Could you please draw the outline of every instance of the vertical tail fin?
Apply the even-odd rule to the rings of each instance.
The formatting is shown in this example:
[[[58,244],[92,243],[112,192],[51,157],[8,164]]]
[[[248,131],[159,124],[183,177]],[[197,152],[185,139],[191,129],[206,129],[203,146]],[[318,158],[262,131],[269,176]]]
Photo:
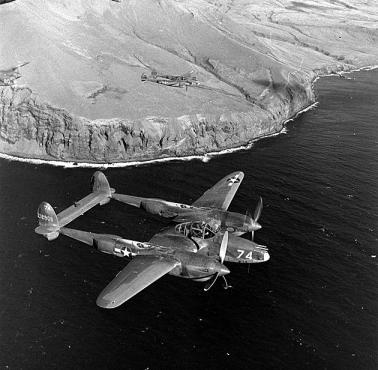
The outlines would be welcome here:
[[[59,230],[60,228],[58,219],[56,214],[53,208],[50,204],[46,202],[42,202],[38,208],[37,213],[38,220],[40,225],[35,229],[35,232],[44,236],[49,240],[56,239],[59,235]]]
[[[105,175],[100,171],[96,171],[93,175],[91,180],[92,192],[96,193],[97,192],[105,193],[108,197],[101,202],[100,201],[100,205],[103,205],[109,202],[112,195],[115,191],[114,189],[110,188],[109,182],[108,181]]]

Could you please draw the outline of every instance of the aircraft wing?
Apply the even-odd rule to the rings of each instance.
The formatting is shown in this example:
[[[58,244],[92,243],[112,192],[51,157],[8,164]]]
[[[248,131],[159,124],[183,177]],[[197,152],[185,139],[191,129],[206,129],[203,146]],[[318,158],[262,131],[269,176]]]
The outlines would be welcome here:
[[[211,188],[205,192],[202,196],[193,203],[192,206],[199,207],[209,207],[227,210],[244,177],[244,173],[240,171],[230,174],[222,179]]]
[[[178,261],[171,259],[154,256],[144,256],[140,255],[135,257],[128,264],[105,288],[98,297],[96,302],[98,306],[105,308],[114,308],[119,306],[123,303],[166,274],[176,267],[179,263]]]

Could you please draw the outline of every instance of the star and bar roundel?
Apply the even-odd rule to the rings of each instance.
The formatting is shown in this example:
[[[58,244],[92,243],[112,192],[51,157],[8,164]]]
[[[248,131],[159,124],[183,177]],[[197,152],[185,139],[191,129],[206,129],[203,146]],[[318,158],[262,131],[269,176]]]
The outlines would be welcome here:
[[[240,171],[228,175],[216,183],[213,187],[209,189],[198,199],[191,206],[200,207],[211,207],[220,209],[227,210],[234,196],[244,177],[244,173]]]
[[[239,173],[231,177],[226,180],[228,184],[228,186],[231,186],[236,183],[240,183],[241,181],[239,177],[240,174]]]

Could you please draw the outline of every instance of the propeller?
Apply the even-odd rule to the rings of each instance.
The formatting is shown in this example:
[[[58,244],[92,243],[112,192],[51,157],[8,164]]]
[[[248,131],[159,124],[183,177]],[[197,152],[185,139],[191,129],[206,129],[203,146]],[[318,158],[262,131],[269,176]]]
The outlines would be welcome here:
[[[261,196],[260,195],[258,203],[255,210],[254,217],[255,222],[257,222],[261,215],[261,214],[263,207],[263,201]]]
[[[219,255],[221,264],[223,264],[226,254],[228,242],[228,231],[225,231],[221,244],[219,252]],[[208,283],[205,287],[204,290],[206,292],[213,286],[220,274],[220,271],[218,271],[214,276]],[[225,279],[226,284],[226,287],[229,287],[226,280]],[[222,276],[225,280],[224,276],[223,275]]]
[[[261,196],[260,196],[256,207],[255,210],[253,218],[251,216],[250,230],[251,228],[251,241],[255,240],[254,239],[254,233],[255,231],[260,229],[261,227],[261,226],[258,222],[259,219],[261,215],[263,207],[263,201]]]
[[[228,243],[228,231],[225,231],[221,244],[219,254],[220,260],[222,264],[223,264],[226,254]]]

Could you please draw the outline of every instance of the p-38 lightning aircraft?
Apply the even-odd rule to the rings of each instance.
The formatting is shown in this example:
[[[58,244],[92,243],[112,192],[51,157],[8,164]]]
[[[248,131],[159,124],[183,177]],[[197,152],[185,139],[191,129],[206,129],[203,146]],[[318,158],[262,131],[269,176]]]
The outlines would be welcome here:
[[[241,214],[227,210],[244,177],[244,173],[240,171],[229,174],[218,182],[191,205],[181,204],[154,198],[146,198],[115,193],[111,197],[121,202],[144,209],[148,213],[166,218],[178,223],[198,221],[203,221],[215,227],[220,226],[224,229],[239,236],[247,232],[251,232],[253,241],[254,235],[254,231],[259,230],[262,226],[257,222],[260,217],[263,205],[262,198],[260,197],[253,219],[249,214]]]
[[[191,72],[186,73],[182,75],[171,75],[159,73],[156,71],[152,71],[149,77],[144,72],[141,76],[141,81],[143,82],[147,81],[168,86],[175,87],[179,87],[181,88],[186,87],[186,91],[189,86],[195,86],[200,85],[195,76],[191,76]]]
[[[35,231],[50,240],[55,239],[61,234],[89,245],[105,253],[112,254],[119,257],[128,257],[133,258],[103,290],[97,299],[97,305],[104,308],[113,308],[117,307],[166,274],[199,281],[208,282],[204,289],[206,291],[210,289],[220,275],[225,281],[225,288],[229,287],[224,276],[231,272],[223,263],[224,261],[242,263],[261,263],[270,259],[267,247],[258,244],[222,230],[220,225],[214,227],[202,220],[181,223],[177,225],[166,227],[152,237],[149,242],[142,242],[125,239],[116,235],[95,233],[67,228],[67,224],[98,204],[103,205],[109,202],[116,191],[110,187],[105,175],[98,170],[92,177],[92,193],[61,212],[57,215],[51,205],[45,202],[40,203],[37,213],[39,224]]]

